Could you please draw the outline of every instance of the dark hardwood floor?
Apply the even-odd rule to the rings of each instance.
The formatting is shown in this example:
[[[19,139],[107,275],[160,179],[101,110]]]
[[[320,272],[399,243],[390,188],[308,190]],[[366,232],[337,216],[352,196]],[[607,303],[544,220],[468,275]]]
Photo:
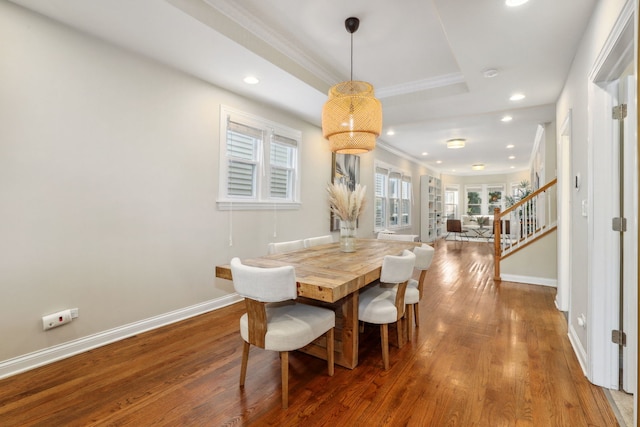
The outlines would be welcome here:
[[[242,425],[307,426],[614,426],[618,424],[602,390],[586,381],[568,340],[566,320],[554,307],[555,289],[507,282],[493,283],[492,245],[484,243],[439,242],[420,306],[420,322],[412,341],[400,349],[392,345],[390,355],[391,369],[383,371],[378,328],[369,324],[360,338],[359,366],[353,371],[337,366],[334,377],[326,376],[326,362],[294,351],[290,357],[290,397],[288,410],[281,409],[279,360],[277,353],[251,348],[245,391],[238,387],[242,345],[237,322],[245,307],[241,303],[140,335],[71,358],[0,381],[0,426],[238,426]]]

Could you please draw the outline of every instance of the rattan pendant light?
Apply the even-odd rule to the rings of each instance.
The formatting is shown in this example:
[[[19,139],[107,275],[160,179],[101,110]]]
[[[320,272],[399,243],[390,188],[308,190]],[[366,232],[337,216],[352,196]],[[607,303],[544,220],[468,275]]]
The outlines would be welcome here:
[[[361,154],[374,149],[376,138],[380,135],[382,128],[382,110],[380,101],[374,97],[374,87],[367,82],[359,81],[353,81],[353,33],[359,28],[359,18],[351,17],[345,20],[345,27],[351,35],[351,72],[350,81],[342,82],[335,85],[329,90],[328,99],[323,107],[322,116],[322,128],[324,137],[328,139],[331,152],[347,154]]]

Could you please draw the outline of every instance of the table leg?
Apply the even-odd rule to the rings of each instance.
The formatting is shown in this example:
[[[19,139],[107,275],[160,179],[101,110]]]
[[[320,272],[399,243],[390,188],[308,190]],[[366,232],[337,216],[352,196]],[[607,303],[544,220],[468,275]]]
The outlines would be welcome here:
[[[333,309],[336,314],[336,322],[334,333],[335,364],[351,369],[355,368],[358,363],[359,334],[358,333],[358,312],[359,292],[354,292],[335,303],[321,303],[317,301],[298,297],[298,301]],[[326,360],[326,337],[320,337],[312,343],[300,350],[304,352],[320,358]]]
[[[353,292],[341,300],[342,303],[340,308],[342,313],[342,330],[340,331],[342,346],[342,353],[340,356],[341,362],[335,362],[343,366],[352,369],[356,367],[358,363],[359,336],[358,325],[358,314],[359,292]],[[338,358],[338,354],[336,354],[336,361]]]

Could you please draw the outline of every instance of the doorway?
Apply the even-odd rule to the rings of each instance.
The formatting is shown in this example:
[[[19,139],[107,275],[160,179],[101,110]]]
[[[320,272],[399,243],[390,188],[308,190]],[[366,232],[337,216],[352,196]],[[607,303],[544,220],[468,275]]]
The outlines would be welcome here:
[[[569,312],[570,305],[571,265],[571,215],[572,191],[571,134],[571,111],[568,111],[567,115],[560,129],[560,136],[557,147],[559,171],[558,182],[559,200],[558,211],[558,231],[557,235],[558,249],[558,287],[556,297],[556,306],[560,311]]]

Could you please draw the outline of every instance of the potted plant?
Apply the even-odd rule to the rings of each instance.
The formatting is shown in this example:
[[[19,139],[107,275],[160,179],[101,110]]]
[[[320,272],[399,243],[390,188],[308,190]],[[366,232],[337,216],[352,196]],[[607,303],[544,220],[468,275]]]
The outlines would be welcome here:
[[[522,206],[517,209],[517,214],[520,224],[522,236],[533,231],[535,218],[532,218],[534,214],[533,206],[531,205],[536,201],[533,201]],[[507,207],[511,207],[521,200],[527,197],[533,192],[531,188],[528,180],[523,180],[516,188],[515,195],[506,197]]]
[[[520,200],[528,196],[533,192],[531,188],[528,180],[522,180],[516,188],[516,194],[512,196],[507,196],[506,199],[507,207],[511,207]]]

